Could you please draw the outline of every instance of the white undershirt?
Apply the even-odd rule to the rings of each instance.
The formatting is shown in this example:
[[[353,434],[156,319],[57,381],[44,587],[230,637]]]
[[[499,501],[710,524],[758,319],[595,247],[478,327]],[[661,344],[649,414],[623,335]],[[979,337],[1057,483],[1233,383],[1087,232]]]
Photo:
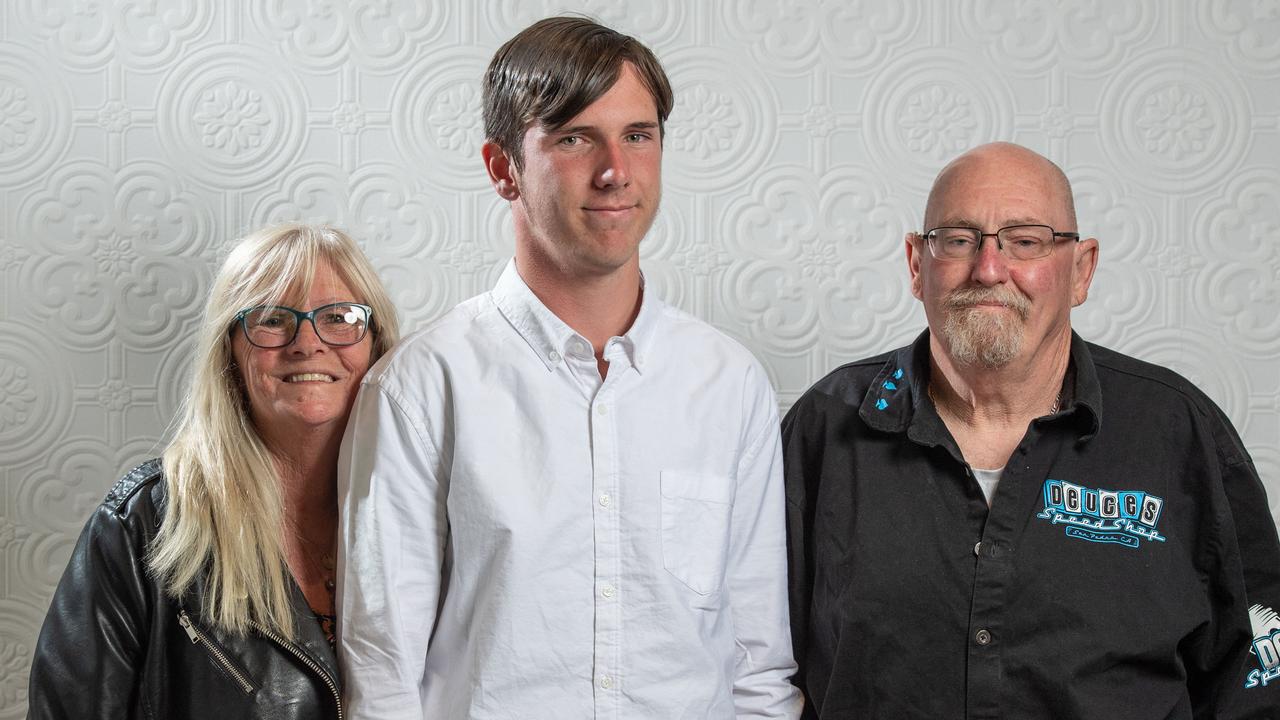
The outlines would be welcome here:
[[[972,472],[982,491],[989,507],[991,504],[992,498],[1003,471],[1004,467],[993,469],[983,469],[972,467]]]

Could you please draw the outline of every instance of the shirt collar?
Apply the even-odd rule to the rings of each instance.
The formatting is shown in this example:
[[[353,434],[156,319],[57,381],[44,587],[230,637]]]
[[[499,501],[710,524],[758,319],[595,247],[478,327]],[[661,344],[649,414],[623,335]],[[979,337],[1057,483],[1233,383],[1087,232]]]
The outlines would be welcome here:
[[[859,409],[860,416],[868,426],[886,432],[907,432],[913,440],[932,445],[942,444],[949,435],[928,393],[929,373],[929,331],[925,330],[909,345],[892,352],[869,388]],[[1073,331],[1071,341],[1069,366],[1063,384],[1060,408],[1055,418],[1071,418],[1076,425],[1080,441],[1090,440],[1100,429],[1102,407],[1100,386],[1088,344]]]
[[[657,329],[665,308],[656,291],[648,287],[643,272],[641,272],[641,304],[636,317],[631,326],[620,339],[631,365],[639,372],[643,373],[648,358],[656,345]]]
[[[491,293],[495,305],[542,361],[549,371],[561,364],[567,354],[591,353],[590,343],[543,304],[520,276],[513,258],[508,263]],[[610,340],[610,344],[621,348],[628,362],[638,371],[643,372],[647,355],[651,354],[655,340],[655,330],[663,310],[661,300],[647,288],[641,275],[641,306],[636,318],[625,334]],[[605,353],[612,361],[616,358],[607,345]]]

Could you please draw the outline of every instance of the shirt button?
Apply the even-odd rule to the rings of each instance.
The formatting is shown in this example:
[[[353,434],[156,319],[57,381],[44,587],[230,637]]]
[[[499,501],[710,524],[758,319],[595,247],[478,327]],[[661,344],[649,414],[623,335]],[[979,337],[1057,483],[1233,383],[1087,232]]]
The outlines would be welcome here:
[[[986,646],[991,642],[992,636],[989,630],[984,628],[978,630],[975,634],[975,640],[979,646]]]
[[[612,500],[610,494],[606,493],[602,493],[599,498],[599,504],[603,507],[609,507]]]
[[[981,556],[981,549],[982,545],[981,541],[974,544],[973,551],[976,556]]]
[[[604,598],[609,599],[613,598],[615,594],[615,588],[611,585],[604,585],[601,590],[601,594]]]
[[[606,690],[612,688],[613,684],[613,679],[608,675],[602,675],[599,681],[600,687]]]
[[[560,353],[552,349],[547,356],[548,360],[552,363],[559,363],[561,359]]]
[[[608,410],[606,405],[601,404],[596,407],[597,414],[603,416],[608,414]]]

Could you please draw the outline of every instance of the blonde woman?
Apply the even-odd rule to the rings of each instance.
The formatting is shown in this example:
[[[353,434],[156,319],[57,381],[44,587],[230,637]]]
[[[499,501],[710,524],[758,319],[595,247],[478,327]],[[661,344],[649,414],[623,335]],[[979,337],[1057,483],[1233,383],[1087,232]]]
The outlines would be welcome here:
[[[52,601],[34,654],[29,700],[30,718],[342,718],[341,697],[333,650],[337,456],[348,413],[364,372],[398,340],[396,313],[371,264],[349,237],[331,228],[289,224],[256,232],[238,243],[216,277],[197,339],[191,382],[173,439],[162,455],[125,474],[88,521]]]

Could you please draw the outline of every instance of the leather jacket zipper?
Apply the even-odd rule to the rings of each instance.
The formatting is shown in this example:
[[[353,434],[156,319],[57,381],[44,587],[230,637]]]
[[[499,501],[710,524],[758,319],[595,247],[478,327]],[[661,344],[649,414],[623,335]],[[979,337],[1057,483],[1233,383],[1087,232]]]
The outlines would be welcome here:
[[[336,683],[326,671],[299,648],[274,632],[255,622],[250,621],[249,625],[260,634],[276,643],[296,657],[324,681],[334,698],[337,711],[337,720],[343,720],[344,712],[340,694]]]
[[[192,621],[185,608],[180,610],[178,617],[179,624],[185,631],[193,644],[203,644],[209,655],[225,673],[237,683],[246,694],[252,694],[256,688],[247,675],[235,665],[221,648],[214,642]]]

